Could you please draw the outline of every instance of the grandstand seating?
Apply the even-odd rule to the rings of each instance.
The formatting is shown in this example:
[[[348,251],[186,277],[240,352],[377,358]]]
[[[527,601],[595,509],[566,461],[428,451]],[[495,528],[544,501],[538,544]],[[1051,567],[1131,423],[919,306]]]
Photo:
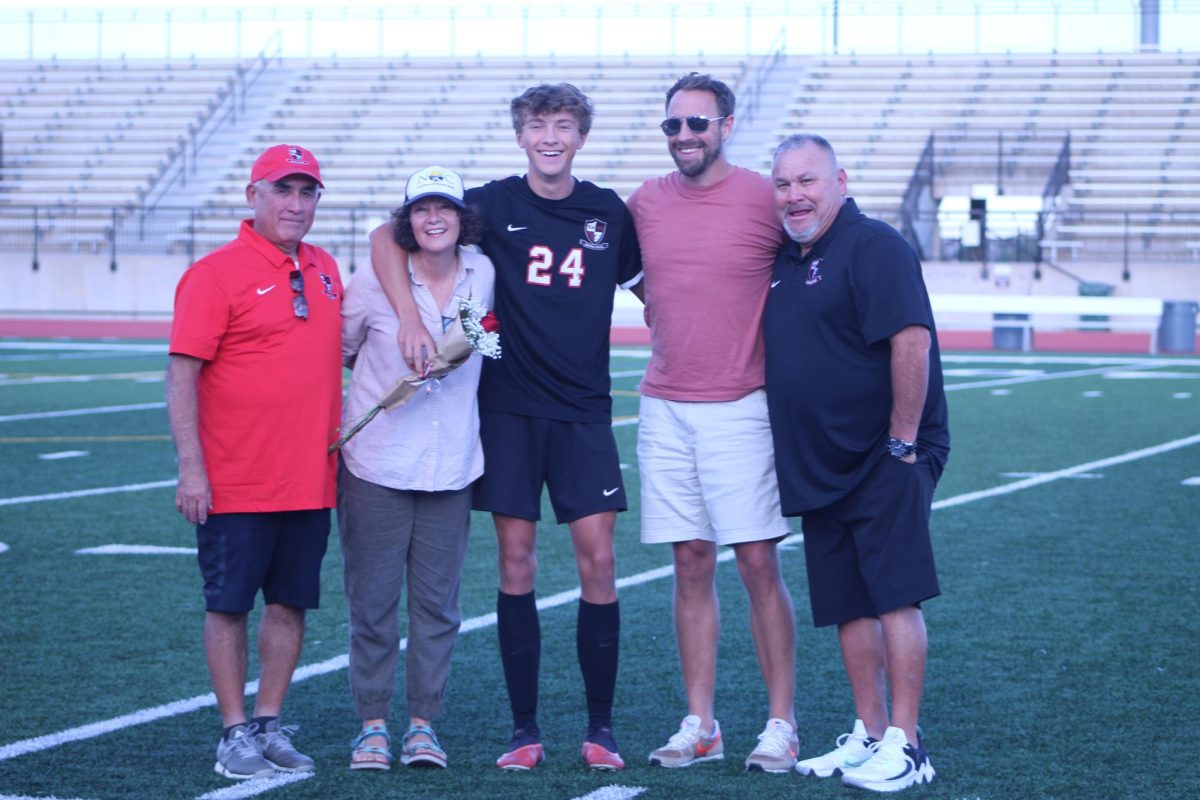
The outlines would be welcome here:
[[[402,200],[404,181],[412,171],[434,163],[460,171],[469,187],[525,170],[526,157],[516,144],[508,109],[510,100],[535,83],[573,82],[592,99],[596,112],[595,124],[575,162],[575,173],[626,196],[649,175],[662,174],[673,168],[659,127],[665,90],[685,71],[701,67],[736,86],[745,68],[744,59],[720,58],[677,65],[668,59],[622,59],[602,64],[584,60],[530,62],[520,59],[387,61],[383,60],[351,60],[291,65],[292,75],[278,104],[214,186],[207,205],[240,205],[250,164],[263,147],[286,140],[303,142],[319,156],[327,188],[323,204],[362,207],[379,219]],[[344,218],[318,216],[312,236],[328,241],[364,234],[347,226]],[[229,234],[221,220],[201,218],[193,234],[205,246]]]
[[[1200,131],[1194,127],[1200,60],[1193,55],[1124,54],[1120,55],[856,57],[797,59],[804,69],[784,107],[759,109],[753,124],[774,129],[753,165],[766,172],[772,144],[787,133],[808,129],[830,138],[850,176],[851,190],[864,209],[894,222],[923,147],[934,135],[934,196],[965,195],[974,184],[998,184],[1006,194],[1041,196],[1066,136],[1070,134],[1071,185],[1054,205],[1045,239],[1063,243],[1055,252],[1119,258],[1132,246],[1134,258],[1190,261],[1200,219]],[[304,143],[320,156],[328,185],[323,205],[359,209],[356,221],[344,214],[320,214],[312,238],[333,244],[362,238],[365,219],[378,219],[401,200],[403,181],[413,170],[434,162],[461,171],[469,186],[524,170],[525,158],[515,144],[506,106],[511,98],[535,82],[572,81],[592,97],[597,111],[596,125],[576,162],[578,174],[627,196],[644,178],[673,168],[658,127],[664,91],[682,72],[699,67],[745,91],[750,64],[744,58],[551,60],[513,59],[370,59],[274,62],[259,117],[207,158],[210,166],[190,188],[196,212],[162,222],[199,252],[229,236],[229,219],[241,212],[246,173],[258,151],[281,140]],[[87,210],[91,205],[122,208],[130,217],[207,113],[231,92],[240,66],[231,61],[189,61],[158,63],[130,61],[0,63],[0,124],[5,132],[0,218],[19,207],[39,206],[51,234],[57,224],[74,250],[102,249],[109,212]]]
[[[1091,257],[1125,258],[1126,234],[1135,237],[1133,258],[1180,258],[1200,216],[1200,132],[1195,129],[1200,68],[1196,55],[1120,54],[1116,55],[865,57],[829,57],[814,60],[776,130],[780,136],[807,129],[830,138],[850,176],[851,189],[865,209],[896,223],[904,189],[930,134],[934,134],[935,197],[969,194],[973,184],[993,184],[1009,194],[1041,195],[1065,137],[1071,135],[1070,191],[1055,204],[1046,235],[1065,242],[1087,238]]]
[[[576,162],[578,174],[626,195],[648,175],[666,172],[672,167],[659,128],[663,94],[684,68],[662,60],[635,60],[605,64],[577,61],[536,63],[516,60],[490,59],[486,61],[415,61],[409,62],[345,61],[300,68],[281,106],[233,167],[219,193],[240,194],[245,168],[259,148],[284,138],[302,139],[321,155],[329,176],[329,199],[339,203],[396,203],[408,173],[433,162],[462,171],[469,186],[525,170],[525,156],[516,146],[508,112],[508,102],[531,85],[543,82],[572,82],[590,96],[596,108],[596,123]],[[739,59],[706,62],[705,67],[736,85],[744,66]]]
[[[231,88],[235,65],[231,62],[194,61],[157,63],[130,61],[70,62],[0,63],[0,121],[4,134],[4,180],[0,184],[0,203],[11,205],[135,205],[169,163],[192,125]]]

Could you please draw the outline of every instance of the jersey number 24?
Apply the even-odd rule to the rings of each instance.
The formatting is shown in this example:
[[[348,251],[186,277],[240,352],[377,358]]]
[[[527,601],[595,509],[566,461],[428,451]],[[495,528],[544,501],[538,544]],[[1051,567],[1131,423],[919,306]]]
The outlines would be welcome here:
[[[551,285],[555,259],[553,251],[549,247],[537,245],[530,248],[529,253],[530,259],[527,269],[527,283],[546,287]],[[577,288],[582,285],[585,269],[583,263],[583,254],[581,248],[572,248],[557,269],[558,273],[567,276],[567,287]]]

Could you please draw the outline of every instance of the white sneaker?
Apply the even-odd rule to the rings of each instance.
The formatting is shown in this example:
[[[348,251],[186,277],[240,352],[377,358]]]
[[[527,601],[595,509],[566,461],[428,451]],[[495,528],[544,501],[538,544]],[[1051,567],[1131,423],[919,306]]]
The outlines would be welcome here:
[[[851,732],[840,735],[836,741],[836,749],[822,755],[799,761],[795,765],[795,771],[800,774],[824,778],[840,775],[846,769],[860,766],[874,754],[871,746],[877,741],[867,735],[864,723],[860,719],[856,719]]]
[[[935,776],[935,772],[923,747],[910,745],[902,728],[888,727],[883,739],[873,744],[874,755],[859,767],[843,769],[842,784],[879,792],[893,792],[902,790],[912,785],[931,782]]]
[[[758,737],[758,744],[745,761],[745,769],[752,771],[761,771],[771,773],[788,773],[796,763],[798,751],[798,738],[792,725],[780,718],[771,718],[767,723],[763,731]]]

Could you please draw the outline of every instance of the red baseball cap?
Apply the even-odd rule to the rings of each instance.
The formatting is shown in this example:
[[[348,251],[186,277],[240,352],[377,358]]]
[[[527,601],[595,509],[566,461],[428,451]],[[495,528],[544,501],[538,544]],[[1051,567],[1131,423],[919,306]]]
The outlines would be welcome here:
[[[308,149],[295,145],[281,144],[270,147],[259,156],[253,165],[250,176],[250,182],[254,183],[260,180],[277,181],[292,175],[302,175],[313,178],[321,188],[324,188],[320,175],[319,165],[314,155]]]

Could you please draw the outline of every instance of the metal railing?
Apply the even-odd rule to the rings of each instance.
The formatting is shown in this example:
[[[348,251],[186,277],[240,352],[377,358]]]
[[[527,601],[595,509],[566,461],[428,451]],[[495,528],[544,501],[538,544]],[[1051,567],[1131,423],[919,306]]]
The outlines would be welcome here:
[[[189,262],[233,238],[248,210],[238,207],[159,207],[151,216],[136,206],[5,206],[0,206],[0,259],[11,267],[26,258],[33,269],[46,254],[91,256],[104,259],[116,270],[126,255],[176,256]],[[1097,263],[1118,264],[1127,270],[1161,264],[1195,263],[1200,269],[1200,248],[1195,231],[1200,230],[1200,207],[1183,211],[1143,213],[1125,212],[1089,212],[1086,218],[1063,215],[1053,254],[1044,253],[1040,236],[1047,212],[988,212],[986,244],[989,262]],[[391,205],[342,206],[321,204],[307,241],[331,251],[345,267],[354,268],[369,258],[368,231],[390,217]],[[926,261],[979,261],[979,247],[963,244],[962,229],[969,221],[969,212],[915,211],[910,224],[930,230],[930,248],[922,255]],[[871,197],[857,197],[860,206],[871,214]]]
[[[188,263],[235,237],[241,220],[249,214],[246,208],[228,206],[214,207],[160,206],[153,211],[139,206],[26,206],[4,205],[0,207],[0,258],[9,265],[28,256],[30,267],[36,271],[47,255],[103,257],[115,271],[123,257],[132,255],[177,256]],[[321,205],[307,240],[330,251],[344,265],[352,270],[369,255],[368,232],[390,217],[391,207]]]
[[[926,142],[913,173],[903,195],[900,213],[901,221],[900,231],[916,252],[919,258],[926,258],[926,247],[917,228],[917,219],[926,211],[923,207],[927,198],[932,203],[934,172],[934,157],[935,135],[931,133]]]
[[[743,99],[738,115],[742,124],[747,125],[753,121],[761,105],[763,89],[776,67],[786,59],[787,29],[781,26],[772,42],[767,55],[758,60],[747,79],[745,87],[739,87],[739,93]]]
[[[282,63],[282,37],[277,31],[271,35],[255,57],[247,65],[238,65],[235,72],[218,98],[189,128],[187,138],[181,138],[172,158],[159,173],[157,180],[147,191],[142,202],[142,215],[152,213],[177,183],[183,187],[187,186],[189,151],[190,146],[190,174],[196,175],[199,154],[215,134],[228,122],[236,122],[238,112],[244,113],[247,92],[253,87],[272,62]]]
[[[1064,136],[1058,156],[1049,176],[1042,194],[1044,201],[1051,202],[1059,196],[1065,186],[1070,183],[1071,147],[1071,137],[1068,131]]]
[[[789,25],[791,51],[798,54],[949,53],[1192,52],[1200,49],[1200,9],[1194,0],[1160,3],[1161,38],[1151,43],[1139,41],[1141,3],[1124,0],[1009,0],[1003,3],[972,0],[861,0],[857,2],[764,0],[755,3],[601,2],[560,3],[536,0],[527,3],[449,4],[401,2],[385,4],[245,3],[240,7],[139,3],[141,7],[0,9],[0,56],[11,58],[175,58],[185,56],[243,59],[242,44],[264,28],[283,31],[286,58],[430,56],[534,57],[562,51],[565,41],[578,56],[653,55],[741,55],[764,52],[777,27]]]

